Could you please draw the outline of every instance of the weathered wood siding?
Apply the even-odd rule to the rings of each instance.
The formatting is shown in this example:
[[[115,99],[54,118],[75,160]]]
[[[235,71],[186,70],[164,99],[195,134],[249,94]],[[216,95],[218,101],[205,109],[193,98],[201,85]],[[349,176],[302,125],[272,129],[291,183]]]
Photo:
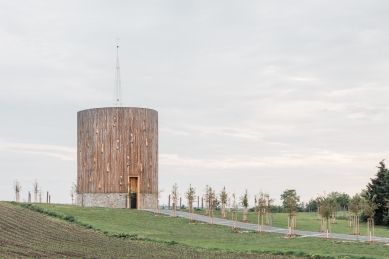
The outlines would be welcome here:
[[[158,114],[155,110],[140,108],[113,107],[111,108],[100,108],[84,110],[77,113],[77,148],[78,188],[78,193],[120,193],[127,192],[129,185],[129,177],[138,176],[138,195],[147,194],[153,194],[157,195],[158,189]]]

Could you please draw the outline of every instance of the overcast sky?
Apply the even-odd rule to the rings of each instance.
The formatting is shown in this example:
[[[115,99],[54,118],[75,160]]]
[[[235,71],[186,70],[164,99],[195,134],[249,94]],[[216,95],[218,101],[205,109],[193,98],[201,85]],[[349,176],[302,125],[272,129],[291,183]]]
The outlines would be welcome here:
[[[0,200],[13,200],[13,180],[18,179],[22,186],[21,199],[25,201],[36,177],[44,192],[50,191],[53,202],[70,203],[70,186],[76,179],[76,112],[85,109],[112,106],[116,56],[116,37],[119,36],[123,106],[156,109],[159,114],[159,187],[165,189],[160,203],[166,203],[172,184],[177,183],[181,194],[192,184],[200,196],[207,183],[219,192],[223,186],[240,196],[248,189],[252,207],[255,193],[266,191],[280,203],[280,194],[286,189],[295,189],[304,202],[320,193],[334,191],[345,192],[351,195],[361,190],[376,173],[379,161],[389,157],[389,1],[89,1],[4,1],[0,3],[0,176]]]

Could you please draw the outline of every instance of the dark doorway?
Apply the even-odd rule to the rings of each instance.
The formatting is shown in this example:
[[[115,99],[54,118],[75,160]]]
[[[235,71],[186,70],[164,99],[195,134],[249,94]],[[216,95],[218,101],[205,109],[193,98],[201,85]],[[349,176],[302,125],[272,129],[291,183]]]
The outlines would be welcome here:
[[[130,208],[132,209],[136,209],[137,207],[137,195],[136,193],[132,193],[130,196]]]
[[[137,209],[137,202],[138,184],[138,177],[130,177],[129,175],[129,184],[130,202],[129,207],[132,209]]]

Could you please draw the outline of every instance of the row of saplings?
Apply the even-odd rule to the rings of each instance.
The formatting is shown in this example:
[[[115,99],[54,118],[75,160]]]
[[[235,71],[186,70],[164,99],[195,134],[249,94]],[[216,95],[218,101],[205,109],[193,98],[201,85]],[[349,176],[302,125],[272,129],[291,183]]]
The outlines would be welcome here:
[[[372,242],[374,241],[374,216],[377,208],[381,205],[375,202],[376,196],[370,197],[366,192],[364,196],[357,194],[353,196],[350,200],[348,204],[348,226],[352,228],[352,235],[360,235],[360,224],[359,226],[361,212],[367,219],[367,234],[368,238],[367,241]],[[336,224],[336,212],[339,206],[337,202],[330,196],[322,195],[317,198],[317,201],[320,206],[318,209],[318,219],[321,220],[320,232],[326,232],[326,237],[329,238],[331,237],[331,224]],[[389,210],[389,200],[386,206]],[[330,217],[332,220],[330,223]]]
[[[227,192],[225,186],[218,195],[213,188],[207,185],[204,191],[205,209],[204,214],[210,217],[208,224],[214,225],[214,212],[219,202],[220,203],[221,217],[228,218],[227,214],[227,210],[231,212],[232,218],[232,224],[231,229],[238,230],[238,205],[243,206],[243,217],[242,222],[248,222],[248,192],[246,188],[244,195],[240,196],[238,201],[235,192],[230,196]],[[360,218],[362,212],[367,218],[367,231],[368,237],[367,241],[374,242],[374,215],[377,208],[382,205],[375,202],[375,197],[368,197],[357,194],[350,199],[348,206],[349,210],[348,222],[348,226],[352,228],[352,235],[360,235],[360,230],[359,226]],[[317,219],[320,220],[320,228],[319,232],[325,232],[325,238],[331,238],[331,224],[336,224],[336,212],[339,206],[336,200],[332,196],[324,194],[320,195],[316,199],[319,205]],[[270,198],[270,194],[260,191],[254,198],[255,205],[254,210],[258,217],[258,232],[262,233],[266,232],[264,226],[272,226],[272,222],[271,209],[273,206],[274,199]],[[288,214],[288,233],[284,237],[295,237],[294,229],[297,229],[296,218],[298,206],[300,199],[295,190],[287,190],[280,196]],[[190,215],[190,221],[194,220],[194,204],[196,196],[195,188],[190,185],[184,195],[187,200],[188,208]],[[171,197],[173,202],[172,211],[172,217],[177,217],[177,204],[179,196],[178,188],[177,184],[174,184],[171,193]],[[389,210],[389,200],[385,206]]]
[[[35,180],[32,185],[33,185],[34,202],[37,203],[37,202],[42,203],[42,195],[43,191],[42,190],[41,185],[39,185],[37,179],[35,179]],[[16,202],[20,202],[20,193],[22,189],[22,187],[19,181],[16,179],[13,184],[13,189],[15,194],[14,201]],[[32,192],[28,191],[28,195],[27,202],[32,202],[31,193]],[[47,203],[50,203],[50,196],[48,190],[47,193]]]

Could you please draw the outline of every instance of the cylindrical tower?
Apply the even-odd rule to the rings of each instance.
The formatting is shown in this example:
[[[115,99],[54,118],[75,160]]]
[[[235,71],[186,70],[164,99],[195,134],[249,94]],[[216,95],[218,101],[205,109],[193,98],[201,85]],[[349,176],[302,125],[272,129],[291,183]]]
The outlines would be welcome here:
[[[82,110],[77,113],[77,170],[77,204],[84,206],[95,206],[121,208],[136,208],[140,209],[151,208],[156,208],[158,196],[158,114],[156,110],[141,108],[117,107]]]

